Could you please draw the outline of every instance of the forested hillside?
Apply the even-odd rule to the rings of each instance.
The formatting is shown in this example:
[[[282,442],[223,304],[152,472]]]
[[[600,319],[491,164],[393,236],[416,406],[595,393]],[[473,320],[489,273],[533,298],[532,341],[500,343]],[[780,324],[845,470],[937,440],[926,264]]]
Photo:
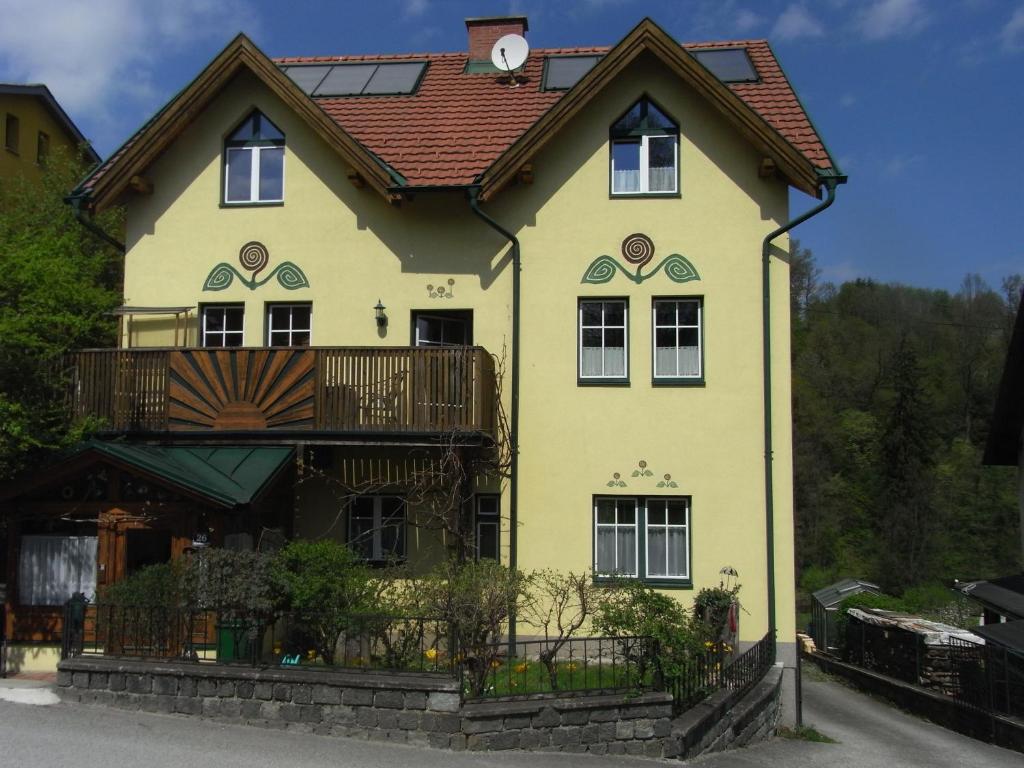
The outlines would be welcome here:
[[[981,466],[981,458],[1022,284],[1021,275],[1010,276],[995,290],[975,275],[968,275],[957,293],[861,280],[840,285],[820,284],[812,253],[794,243],[792,269],[794,438],[798,576],[807,592],[845,576],[868,578],[897,594],[912,586],[999,575],[1018,571],[1019,543],[1015,469]]]

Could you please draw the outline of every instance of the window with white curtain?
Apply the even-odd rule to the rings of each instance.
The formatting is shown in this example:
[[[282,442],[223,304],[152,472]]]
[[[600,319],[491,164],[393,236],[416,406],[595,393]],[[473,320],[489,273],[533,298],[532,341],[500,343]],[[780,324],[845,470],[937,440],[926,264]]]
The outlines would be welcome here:
[[[699,379],[703,376],[701,343],[702,303],[700,299],[654,299],[652,304],[653,346],[654,353],[653,368],[655,379]]]
[[[612,195],[669,194],[678,192],[678,172],[679,132],[678,125],[650,100],[645,97],[636,102],[611,128],[611,191]]]
[[[594,497],[594,572],[599,576],[620,576],[635,577],[658,582],[688,584],[690,579],[690,500],[685,497]]]
[[[637,576],[637,566],[637,500],[633,498],[613,498],[607,497],[595,499],[595,573],[603,575]]]
[[[33,606],[62,606],[76,592],[82,592],[90,600],[94,599],[96,588],[97,556],[97,536],[26,535],[21,537],[21,543],[18,570],[19,600],[22,605]]]
[[[628,303],[624,300],[580,300],[578,311],[579,337],[579,377],[581,381],[624,381],[628,375]]]

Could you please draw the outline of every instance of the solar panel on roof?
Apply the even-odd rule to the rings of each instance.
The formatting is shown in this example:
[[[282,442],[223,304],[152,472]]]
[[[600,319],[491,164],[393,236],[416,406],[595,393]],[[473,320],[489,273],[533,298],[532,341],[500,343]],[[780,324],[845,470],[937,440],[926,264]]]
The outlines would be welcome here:
[[[312,93],[332,68],[329,66],[295,66],[283,68],[285,72],[307,95]]]
[[[395,63],[383,63],[378,66],[377,70],[363,89],[362,94],[408,94],[413,92],[425,67],[425,62],[397,62]]]
[[[316,96],[343,96],[360,94],[376,70],[377,64],[350,64],[333,66],[331,70],[311,95]]]
[[[572,56],[546,57],[543,85],[544,90],[566,90],[571,88],[595,66],[602,56],[594,55],[592,56]]]
[[[754,82],[758,81],[758,75],[745,48],[724,48],[689,52],[721,81],[727,83]]]
[[[393,95],[410,94],[415,91],[425,69],[427,62],[422,61],[414,62],[401,61],[393,62],[350,63],[319,65],[287,65],[280,68],[309,95],[317,97],[351,96],[356,95]]]

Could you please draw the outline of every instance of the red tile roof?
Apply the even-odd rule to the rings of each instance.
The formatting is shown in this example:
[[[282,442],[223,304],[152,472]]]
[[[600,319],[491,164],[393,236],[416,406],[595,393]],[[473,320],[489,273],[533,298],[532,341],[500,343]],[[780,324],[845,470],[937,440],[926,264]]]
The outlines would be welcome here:
[[[469,185],[568,92],[540,90],[545,56],[608,53],[609,47],[532,49],[525,66],[519,87],[510,89],[507,79],[494,74],[465,74],[468,53],[403,54],[351,56],[293,57],[273,59],[279,65],[341,62],[414,60],[430,62],[416,92],[407,96],[318,97],[314,99],[339,126],[403,177],[409,186]],[[815,166],[826,171],[834,164],[765,39],[682,44],[685,49],[746,47],[759,76],[758,83],[729,83],[728,87]],[[100,167],[82,182],[76,193],[88,194],[92,187],[147,129],[148,123]]]
[[[274,59],[277,64],[412,60],[430,62],[417,92],[407,96],[316,97],[315,101],[346,131],[404,177],[410,186],[470,184],[567,92],[541,90],[544,57],[552,55],[606,53],[609,47],[533,49],[523,71],[523,82],[516,88],[510,88],[506,79],[494,74],[466,74],[467,53],[372,56],[298,57]],[[683,48],[746,47],[759,74],[760,82],[729,84],[730,88],[820,169],[832,168],[830,157],[765,40],[683,44]]]

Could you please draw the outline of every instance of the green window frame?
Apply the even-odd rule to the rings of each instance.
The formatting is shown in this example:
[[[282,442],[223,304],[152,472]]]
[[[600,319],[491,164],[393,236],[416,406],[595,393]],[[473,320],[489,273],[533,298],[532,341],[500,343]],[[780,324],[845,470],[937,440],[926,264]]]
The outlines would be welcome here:
[[[692,521],[690,496],[658,496],[594,495],[593,500],[593,571],[597,581],[619,578],[635,578],[654,586],[687,588],[692,587]]]
[[[674,384],[701,384],[704,380],[704,297],[694,296],[652,297],[651,321],[652,325],[651,351],[652,380],[655,385]]]

